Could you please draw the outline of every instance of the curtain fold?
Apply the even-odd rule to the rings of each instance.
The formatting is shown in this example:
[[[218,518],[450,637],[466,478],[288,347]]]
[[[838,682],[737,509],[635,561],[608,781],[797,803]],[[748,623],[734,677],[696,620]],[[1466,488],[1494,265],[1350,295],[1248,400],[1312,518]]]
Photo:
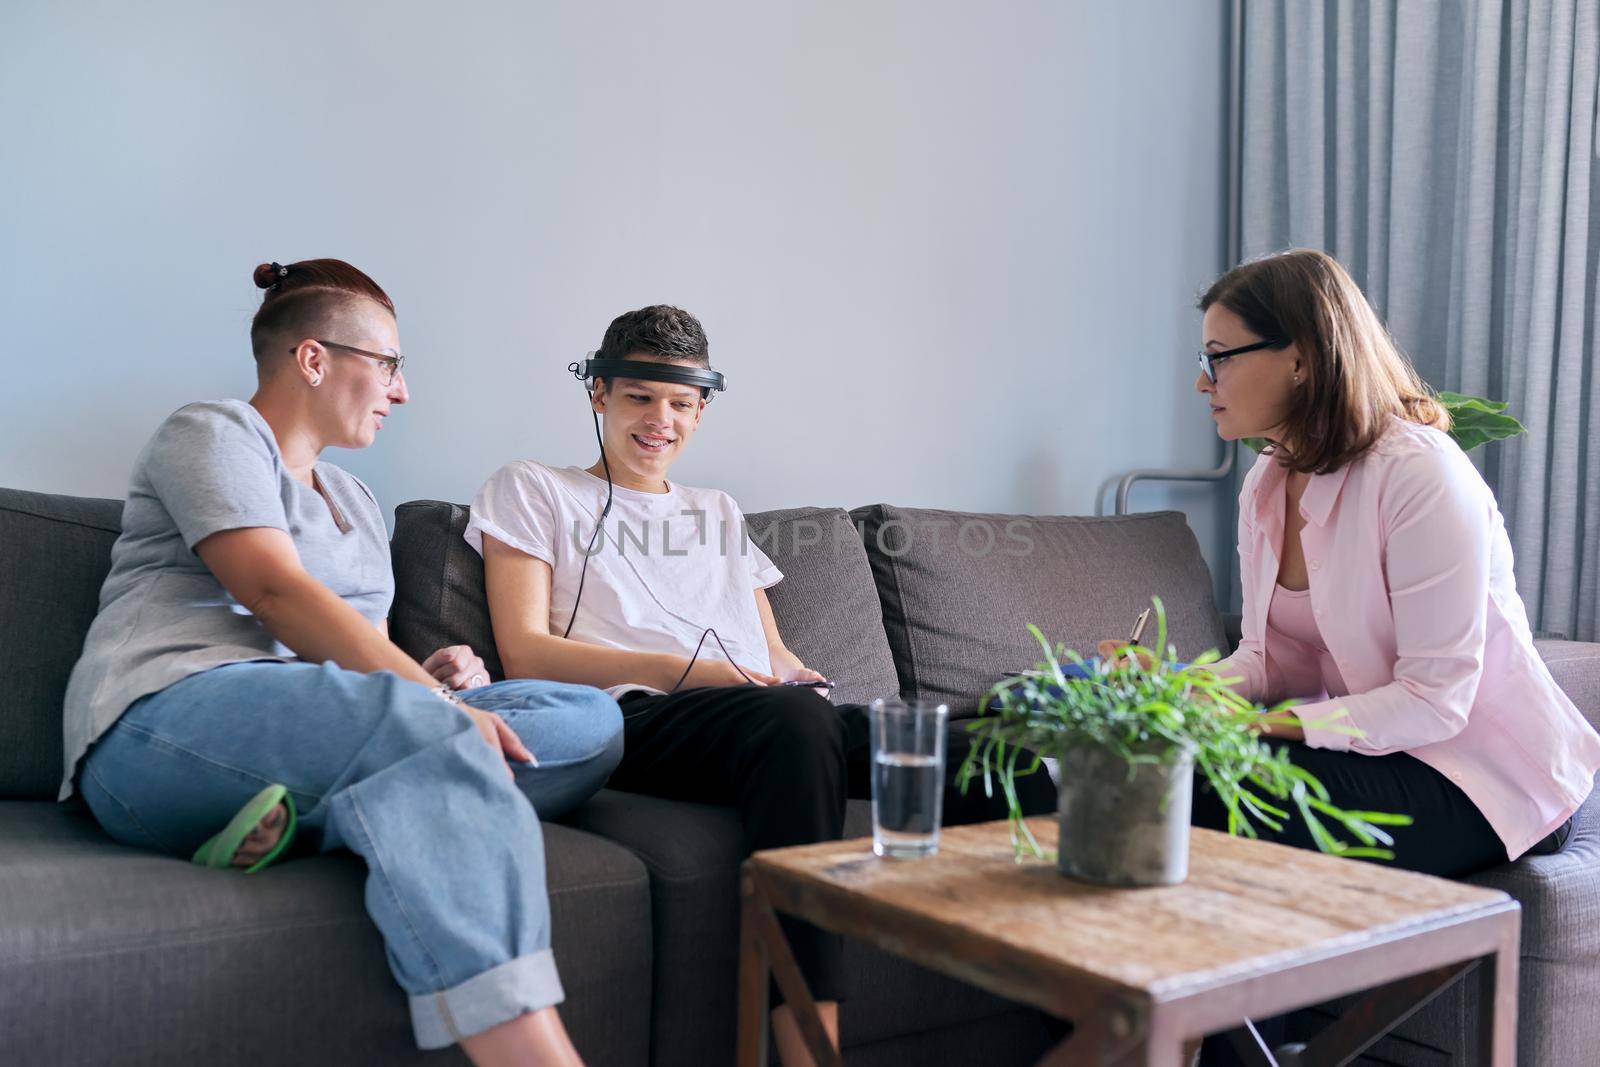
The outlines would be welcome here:
[[[1240,246],[1246,258],[1293,246],[1325,249],[1346,264],[1430,385],[1505,400],[1530,433],[1472,453],[1500,501],[1515,552],[1519,589],[1536,626],[1586,640],[1600,640],[1600,383],[1594,367],[1600,332],[1600,4],[1587,0],[1243,0]]]

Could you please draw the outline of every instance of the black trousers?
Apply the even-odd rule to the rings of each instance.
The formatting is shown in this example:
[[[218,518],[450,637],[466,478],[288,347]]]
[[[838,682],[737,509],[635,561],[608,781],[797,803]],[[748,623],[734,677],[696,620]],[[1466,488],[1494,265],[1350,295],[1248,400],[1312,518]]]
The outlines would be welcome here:
[[[1328,788],[1331,802],[1342,808],[1411,815],[1412,826],[1384,828],[1394,836],[1394,860],[1374,862],[1449,878],[1459,878],[1508,861],[1505,845],[1475,805],[1451,779],[1423,762],[1403,753],[1375,756],[1313,748],[1302,743],[1288,742],[1289,756],[1294,765],[1308,770]],[[1193,825],[1226,831],[1227,810],[1197,773],[1191,820]],[[1315,850],[1316,846],[1298,813],[1293,812],[1280,833],[1258,826],[1262,839]],[[1337,837],[1355,843],[1335,822],[1324,820]]]
[[[811,688],[743,686],[693,689],[666,695],[628,694],[621,699],[625,727],[623,760],[608,783],[616,789],[673,799],[738,807],[745,851],[839,839],[843,834],[846,798],[870,798],[870,747],[867,709],[861,705],[833,705]],[[782,916],[786,937],[816,999],[840,1000],[840,940],[804,923]],[[952,784],[970,745],[970,733],[955,723],[948,734],[944,823],[954,825],[1005,818],[1008,810],[1003,796],[986,797],[979,781],[964,795]],[[1019,797],[1028,815],[1055,811],[1056,791],[1042,770],[1018,780]]]

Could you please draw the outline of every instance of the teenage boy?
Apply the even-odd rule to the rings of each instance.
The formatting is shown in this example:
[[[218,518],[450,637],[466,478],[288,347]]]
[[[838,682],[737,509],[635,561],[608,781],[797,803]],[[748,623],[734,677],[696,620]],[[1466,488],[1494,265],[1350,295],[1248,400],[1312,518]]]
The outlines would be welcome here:
[[[495,638],[507,676],[584,683],[606,688],[622,702],[625,726],[624,757],[609,783],[617,789],[683,800],[739,807],[745,851],[835,839],[842,835],[846,794],[867,796],[870,782],[866,708],[831,704],[818,688],[778,683],[824,681],[784,644],[764,590],[783,576],[759,548],[745,539],[743,513],[728,493],[671,483],[667,474],[701,423],[710,390],[687,384],[618,377],[594,379],[589,402],[603,420],[602,457],[589,468],[554,468],[532,460],[511,462],[493,475],[473,500],[466,538],[484,557],[487,592]],[[679,308],[652,306],[619,316],[607,330],[596,358],[664,363],[709,370],[708,343],[699,321]],[[792,947],[836,1044],[839,942],[805,924],[785,921]],[[946,822],[968,822],[1005,817],[1004,801],[975,788],[965,797],[950,784],[971,736],[957,726],[948,739]],[[781,1006],[773,1014],[775,1039],[786,1064],[809,1062],[791,1012]],[[1056,795],[1044,773],[1018,780],[1029,814],[1053,810]]]

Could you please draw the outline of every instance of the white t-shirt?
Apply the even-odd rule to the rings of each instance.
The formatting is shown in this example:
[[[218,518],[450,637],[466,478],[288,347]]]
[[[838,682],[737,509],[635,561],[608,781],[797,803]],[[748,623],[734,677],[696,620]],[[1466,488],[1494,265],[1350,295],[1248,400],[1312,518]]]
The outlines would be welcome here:
[[[713,627],[738,667],[769,673],[769,652],[753,593],[777,583],[784,576],[747,536],[742,511],[726,492],[669,484],[669,491],[660,494],[615,487],[612,508],[590,556],[572,639],[632,651],[693,655],[699,643],[698,659],[728,660],[713,636],[700,640],[705,628]],[[496,470],[474,498],[464,538],[481,555],[483,533],[549,564],[553,571],[549,626],[552,634],[562,635],[571,619],[585,555],[606,500],[607,482],[578,467],[554,468],[535,461],[521,459]],[[615,690],[645,688],[632,684]]]

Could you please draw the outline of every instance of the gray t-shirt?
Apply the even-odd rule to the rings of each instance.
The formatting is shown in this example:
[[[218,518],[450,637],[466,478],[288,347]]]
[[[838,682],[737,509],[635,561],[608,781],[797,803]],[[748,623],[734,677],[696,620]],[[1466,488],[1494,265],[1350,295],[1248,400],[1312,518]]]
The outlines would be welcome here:
[[[274,433],[262,416],[246,401],[228,400],[187,405],[162,424],[137,460],[97,614],[69,682],[64,705],[64,776],[59,799],[71,796],[76,767],[91,745],[137,700],[201,671],[237,661],[294,661],[296,654],[273,638],[257,619],[225,590],[192,549],[208,536],[231,529],[265,527],[288,531],[305,569],[375,625],[386,619],[395,592],[385,525],[375,498],[363,483],[331,463],[316,463],[313,474],[323,493],[296,480],[285,466]]]

